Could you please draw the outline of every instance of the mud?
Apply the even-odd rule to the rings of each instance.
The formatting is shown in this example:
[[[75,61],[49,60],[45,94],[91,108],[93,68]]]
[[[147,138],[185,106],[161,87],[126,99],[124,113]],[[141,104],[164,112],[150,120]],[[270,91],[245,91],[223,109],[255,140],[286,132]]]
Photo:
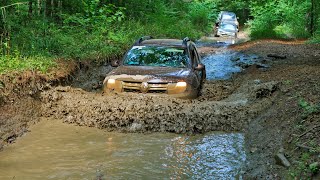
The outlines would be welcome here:
[[[243,130],[253,117],[266,108],[271,105],[272,95],[277,86],[277,82],[271,82],[258,84],[253,82],[243,85],[232,94],[238,98],[228,98],[224,100],[218,101],[202,98],[201,97],[197,100],[183,100],[171,98],[166,96],[161,97],[147,94],[125,93],[117,94],[109,93],[111,94],[88,93],[80,89],[76,89],[69,87],[58,87],[42,93],[41,98],[43,103],[42,115],[48,117],[53,117],[57,119],[62,119],[68,123],[72,123],[83,126],[97,127],[103,129],[127,132],[161,132],[190,133],[201,133],[214,130],[225,131],[236,131]],[[215,89],[205,87],[205,93],[210,97],[211,92],[216,95]],[[210,86],[210,81],[206,85]]]
[[[58,61],[58,67],[53,68],[47,75],[37,71],[12,72],[9,74],[1,74],[0,77],[0,150],[6,145],[14,142],[16,138],[21,136],[28,131],[29,126],[39,121],[41,104],[39,100],[40,92],[45,91],[54,87],[52,86],[69,84],[72,80],[73,74],[77,72],[78,66],[73,61],[64,61],[62,62]]]
[[[95,63],[81,62],[79,65],[79,69],[75,74],[72,79],[72,83],[69,83],[70,86],[76,88],[80,88],[86,91],[93,92],[97,92],[101,90],[103,83],[104,78],[105,80],[106,73],[110,72],[114,68],[109,65],[111,64],[107,62],[103,63]]]
[[[236,80],[230,79],[232,74],[242,71],[247,68],[262,61],[262,58],[254,55],[247,55],[227,50],[226,47],[220,47],[220,50],[214,54],[206,56],[203,61],[207,68],[207,80],[202,91],[202,95],[197,100],[184,100],[172,98],[164,95],[154,94],[122,93],[101,93],[101,84],[106,74],[113,69],[107,64],[103,64],[96,66],[90,66],[83,64],[79,74],[71,85],[67,87],[57,87],[48,91],[44,91],[40,96],[42,103],[43,101],[42,115],[46,117],[52,117],[58,119],[62,119],[67,123],[71,123],[83,126],[95,127],[112,131],[133,132],[163,132],[186,133],[202,133],[215,130],[222,131],[239,131],[245,129],[250,120],[266,108],[272,103],[272,96],[278,86],[276,82],[258,82],[254,81],[242,83]],[[206,43],[202,43],[202,48],[209,45]]]
[[[297,147],[295,143],[299,143],[307,147],[319,147],[319,128],[311,129],[319,124],[319,110],[306,115],[306,110],[298,104],[303,99],[313,106],[319,103],[320,88],[319,71],[320,45],[305,45],[300,42],[264,41],[256,41],[227,48],[237,53],[231,58],[232,66],[237,65],[242,72],[227,74],[229,78],[219,78],[214,74],[212,80],[207,81],[200,97],[195,100],[185,100],[175,99],[164,96],[132,93],[116,94],[111,93],[103,94],[100,90],[104,75],[112,69],[108,64],[96,66],[88,65],[81,67],[79,73],[71,77],[74,81],[66,86],[51,87],[51,81],[44,80],[43,82],[50,82],[48,86],[38,80],[30,80],[31,86],[26,86],[25,90],[15,83],[9,84],[10,80],[0,82],[1,95],[0,101],[6,104],[0,108],[1,140],[10,143],[27,131],[30,124],[37,122],[40,117],[51,119],[61,119],[65,122],[82,126],[95,127],[111,131],[132,132],[154,132],[201,133],[214,130],[245,132],[245,142],[247,154],[247,161],[244,175],[245,179],[280,179],[286,177],[293,178],[287,175],[296,169],[291,170],[276,164],[274,156],[280,149],[284,149],[284,153],[293,167],[299,168],[303,162],[300,158],[305,152],[310,153],[307,149]],[[203,57],[213,53],[218,55],[220,47],[209,47],[205,45],[199,49]],[[320,161],[318,151],[311,153],[310,158],[305,163],[306,167],[313,162]],[[286,55],[286,59],[269,58],[267,54]],[[301,177],[311,178],[311,172],[301,172],[298,168]],[[214,67],[213,58],[208,57],[207,62]],[[57,80],[61,82],[69,82],[69,77],[64,80]],[[9,95],[11,91],[18,91],[13,95]],[[306,132],[304,136],[296,138]]]
[[[0,110],[0,150],[2,149],[5,144],[9,144],[14,142],[17,138],[21,136],[28,131],[28,127],[33,124],[39,121],[40,114],[39,110],[41,107],[41,105],[39,101],[35,101],[33,98],[29,97],[30,98],[24,98],[18,101],[14,102],[11,103],[1,107]]]
[[[84,127],[80,127],[63,123],[59,120],[49,119],[45,118],[35,125],[31,127],[26,136],[20,138],[16,143],[5,149],[0,154],[0,179],[13,179],[22,180],[27,179],[38,180],[49,179],[53,180],[70,179],[89,179],[93,180],[118,179],[241,179],[241,169],[246,159],[244,144],[244,135],[240,133],[232,133],[216,132],[194,135],[193,136],[170,133],[155,133],[145,134],[133,133],[129,134],[123,133],[108,132],[94,128]]]

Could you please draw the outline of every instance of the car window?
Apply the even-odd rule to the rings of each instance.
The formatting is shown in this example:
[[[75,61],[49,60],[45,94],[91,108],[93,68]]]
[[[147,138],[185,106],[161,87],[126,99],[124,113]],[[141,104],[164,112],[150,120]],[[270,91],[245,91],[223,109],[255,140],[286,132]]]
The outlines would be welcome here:
[[[223,14],[221,19],[224,20],[235,20],[236,18],[237,17],[233,14]]]
[[[236,31],[236,26],[232,24],[221,24],[220,28],[224,30],[235,31]]]
[[[124,65],[135,66],[148,66],[169,67],[173,67],[182,68],[187,67],[190,62],[190,61],[186,52],[184,48],[170,47],[146,46],[134,46],[127,54],[124,60]]]

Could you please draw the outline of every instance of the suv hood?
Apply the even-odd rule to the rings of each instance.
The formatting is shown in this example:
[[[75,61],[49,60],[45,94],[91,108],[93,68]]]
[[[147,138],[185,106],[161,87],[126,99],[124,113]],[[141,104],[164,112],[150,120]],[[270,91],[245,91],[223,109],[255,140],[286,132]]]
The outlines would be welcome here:
[[[126,80],[136,81],[163,82],[175,82],[181,80],[186,80],[191,73],[191,70],[187,68],[183,68],[161,67],[139,66],[120,66],[109,73],[108,73],[106,78],[105,81],[109,79]]]

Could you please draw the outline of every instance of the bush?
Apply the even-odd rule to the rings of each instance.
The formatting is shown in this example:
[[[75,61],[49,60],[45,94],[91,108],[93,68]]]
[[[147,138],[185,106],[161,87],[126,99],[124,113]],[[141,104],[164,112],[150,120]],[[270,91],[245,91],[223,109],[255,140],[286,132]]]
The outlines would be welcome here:
[[[251,36],[253,39],[262,38],[307,38],[311,36],[307,29],[308,23],[307,15],[310,8],[310,2],[306,0],[299,2],[291,2],[284,0],[280,0],[278,1],[271,1],[267,2],[263,5],[255,5],[254,2],[251,8],[251,13],[254,18],[253,20],[249,21],[249,23],[251,30]]]
[[[35,56],[28,58],[16,55],[14,56],[0,56],[0,74],[1,74],[12,71],[22,71],[27,69],[30,70],[36,71],[40,71],[44,73],[51,67],[54,67],[56,64],[53,58],[42,57],[40,56]]]
[[[280,22],[279,15],[276,2],[270,1],[272,2],[268,2],[263,6],[255,6],[251,7],[251,12],[254,17],[254,19],[248,22],[249,27],[250,25],[250,29],[251,35],[250,33],[251,38],[255,39],[260,38],[272,38],[277,36],[276,31],[275,33],[274,29],[278,24]]]
[[[151,35],[157,38],[176,38],[181,39],[187,36],[193,39],[197,39],[203,35],[205,31],[209,29],[210,10],[205,3],[195,2],[186,3],[182,1],[162,1],[158,0],[152,1],[144,0],[145,3],[138,3],[135,1],[128,1],[125,5],[136,5],[132,8],[140,9],[139,12],[145,12],[137,16],[135,9],[127,9],[124,7],[120,7],[98,0],[83,1],[78,5],[75,0],[69,3],[70,6],[76,5],[82,8],[65,10],[63,8],[59,13],[52,15],[33,13],[31,20],[29,16],[28,6],[23,6],[19,13],[14,13],[15,8],[10,13],[10,17],[7,24],[2,24],[10,33],[9,37],[1,45],[1,65],[0,73],[8,70],[37,69],[44,71],[54,64],[52,59],[57,58],[84,60],[103,60],[108,59],[122,55],[132,44],[138,38],[145,35]],[[132,16],[124,16],[126,11]]]

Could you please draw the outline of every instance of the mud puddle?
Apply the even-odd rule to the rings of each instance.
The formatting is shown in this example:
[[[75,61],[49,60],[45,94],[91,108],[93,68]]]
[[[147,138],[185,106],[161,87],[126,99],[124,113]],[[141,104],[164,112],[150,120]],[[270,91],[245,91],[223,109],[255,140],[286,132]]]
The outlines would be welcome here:
[[[251,66],[258,66],[256,67],[262,70],[265,70],[269,68],[269,65],[265,64],[268,60],[262,57],[260,57],[254,54],[244,54],[239,52],[233,51],[228,49],[227,46],[223,46],[217,50],[213,53],[202,58],[202,62],[206,67],[206,71],[207,79],[210,80],[226,80],[231,78],[233,74],[238,73],[242,71]]]
[[[81,127],[68,125],[58,121],[43,119],[41,122],[33,126],[28,134],[21,138],[15,143],[0,153],[0,179],[100,179],[183,179],[187,178],[196,179],[237,179],[240,177],[241,169],[246,158],[244,148],[244,138],[243,134],[237,133],[211,133],[191,136],[166,133],[140,134],[134,134],[110,133],[92,128]]]

